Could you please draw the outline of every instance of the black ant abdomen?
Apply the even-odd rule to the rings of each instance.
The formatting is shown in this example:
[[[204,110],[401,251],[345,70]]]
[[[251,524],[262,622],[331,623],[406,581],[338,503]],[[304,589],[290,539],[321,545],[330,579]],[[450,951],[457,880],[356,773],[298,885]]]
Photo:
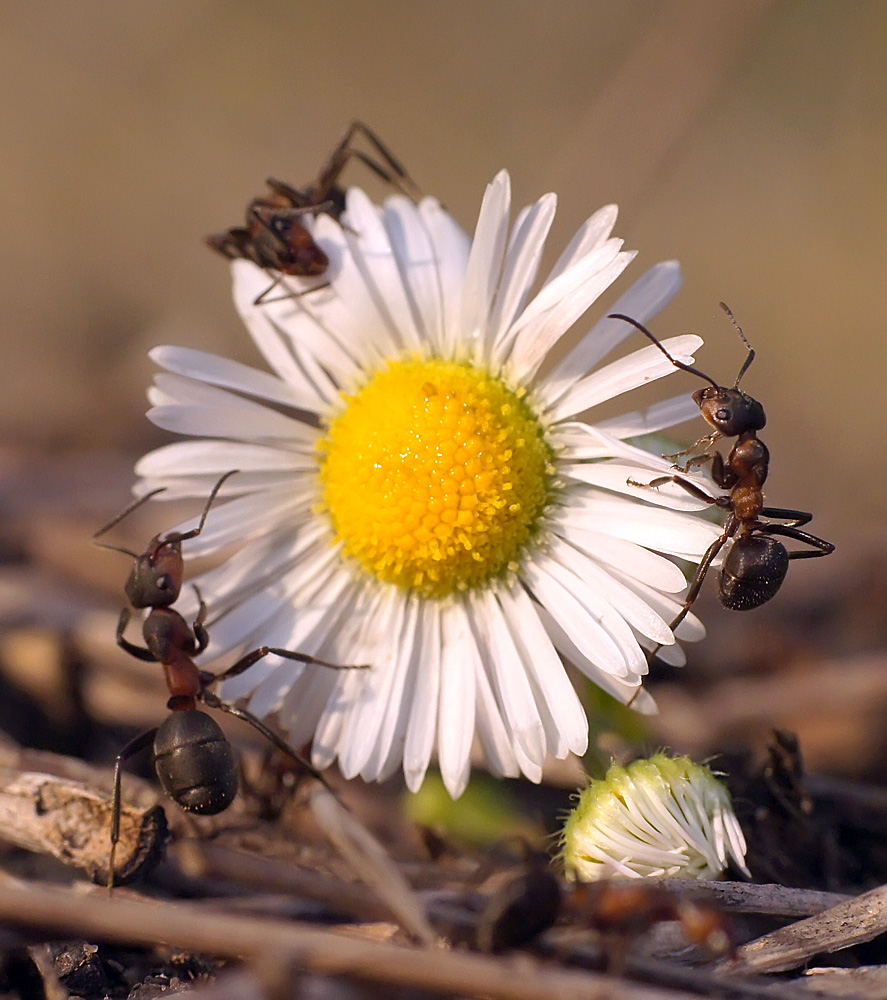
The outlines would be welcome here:
[[[719,598],[723,606],[731,610],[751,610],[767,602],[776,594],[787,574],[789,566],[789,554],[784,545],[766,534],[745,535],[742,545],[734,544],[724,560],[719,581]]]
[[[196,709],[172,712],[158,728],[153,744],[156,772],[162,788],[185,810],[202,815],[215,815],[225,810],[235,798],[238,788],[237,768],[232,748],[217,722],[206,713]]]

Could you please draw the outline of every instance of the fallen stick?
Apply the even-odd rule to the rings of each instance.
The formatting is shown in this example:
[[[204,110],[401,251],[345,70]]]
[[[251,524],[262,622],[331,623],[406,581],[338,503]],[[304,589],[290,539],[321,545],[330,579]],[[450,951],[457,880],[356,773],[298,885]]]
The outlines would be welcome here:
[[[30,883],[25,887],[0,883],[0,925],[28,930],[45,938],[62,936],[143,946],[165,945],[221,957],[250,960],[261,970],[288,967],[324,975],[345,976],[378,983],[408,985],[450,994],[488,997],[492,1000],[650,1000],[698,1000],[698,994],[657,988],[593,972],[551,969],[523,954],[498,958],[363,940],[337,933],[277,921],[211,912],[205,907],[111,896],[95,888],[88,893]]]
[[[109,795],[81,782],[42,773],[0,767],[0,839],[36,853],[50,854],[65,864],[80,868],[96,881],[107,883],[111,818],[111,800]],[[146,810],[123,804],[121,811],[121,836],[118,848],[118,881],[129,881],[144,873],[159,859],[166,839],[166,825],[163,810],[158,806]]]
[[[816,954],[830,954],[870,940],[887,931],[887,886],[880,887],[843,902],[818,914],[788,925],[739,947],[736,958],[722,964],[721,969],[730,972],[781,972],[797,967]]]

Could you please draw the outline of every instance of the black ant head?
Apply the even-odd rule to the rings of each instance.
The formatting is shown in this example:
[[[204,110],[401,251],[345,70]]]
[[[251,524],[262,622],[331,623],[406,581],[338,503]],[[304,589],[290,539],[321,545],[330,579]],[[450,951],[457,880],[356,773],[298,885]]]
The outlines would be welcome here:
[[[716,386],[710,386],[693,392],[693,397],[705,420],[722,435],[728,437],[738,436],[749,431],[758,431],[766,425],[766,416],[762,404],[739,389]]]
[[[181,550],[182,537],[178,533],[162,539],[158,536],[153,540],[145,553],[137,556],[124,589],[128,599],[134,608],[165,608],[173,604],[179,597],[184,575],[184,562]]]
[[[722,307],[730,318],[748,350],[748,354],[737,376],[732,388],[721,386],[710,376],[699,369],[682,362],[672,356],[658,339],[642,324],[627,315],[616,313],[607,316],[629,323],[646,336],[668,359],[677,368],[699,377],[709,383],[709,387],[695,391],[692,396],[705,420],[722,435],[730,437],[762,429],[767,421],[762,404],[739,389],[739,383],[754,359],[755,353],[728,307],[722,302]]]
[[[306,277],[322,275],[330,263],[328,257],[315,241],[306,227],[299,221],[298,216],[304,214],[298,209],[278,209],[255,203],[251,211],[253,221],[250,230],[257,256],[265,262],[265,266],[290,274]]]

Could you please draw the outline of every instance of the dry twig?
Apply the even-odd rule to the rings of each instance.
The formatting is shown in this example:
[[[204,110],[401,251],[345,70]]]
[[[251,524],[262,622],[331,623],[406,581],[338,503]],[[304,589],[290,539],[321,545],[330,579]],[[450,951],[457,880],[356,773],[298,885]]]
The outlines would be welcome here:
[[[794,923],[752,941],[738,949],[737,958],[724,964],[724,968],[729,971],[779,972],[795,968],[816,954],[830,954],[870,940],[887,931],[887,885],[875,889],[837,905],[819,914]]]

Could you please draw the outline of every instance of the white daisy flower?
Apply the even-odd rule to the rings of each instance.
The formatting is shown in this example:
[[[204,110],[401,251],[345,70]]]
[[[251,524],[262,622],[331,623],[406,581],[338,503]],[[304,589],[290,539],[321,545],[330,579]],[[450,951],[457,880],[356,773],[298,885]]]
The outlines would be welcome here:
[[[383,780],[402,765],[409,789],[418,789],[435,752],[450,794],[464,790],[475,737],[493,773],[540,780],[544,760],[586,750],[586,714],[567,677],[560,655],[616,698],[650,711],[653,702],[639,687],[648,667],[644,651],[663,643],[663,659],[682,660],[668,625],[679,609],[685,577],[668,555],[698,561],[719,530],[695,513],[706,506],[674,485],[652,490],[627,484],[670,469],[669,463],[628,442],[698,414],[689,394],[593,426],[577,418],[584,411],[675,370],[654,344],[598,368],[603,358],[634,331],[627,323],[602,318],[558,364],[548,362],[552,348],[633,259],[611,235],[617,208],[608,205],[584,223],[536,294],[532,293],[556,199],[548,194],[510,221],[510,180],[502,171],[486,191],[473,241],[433,197],[416,204],[397,195],[378,208],[360,189],[350,189],[341,225],[325,214],[308,223],[330,260],[326,286],[299,297],[266,296],[269,274],[246,261],[233,262],[235,304],[274,375],[184,347],[159,347],[150,355],[162,369],[150,394],[154,424],[196,439],[161,448],[138,462],[139,492],[166,486],[161,498],[204,498],[223,471],[242,470],[227,482],[202,534],[188,543],[190,556],[241,547],[219,567],[196,580],[210,608],[211,644],[205,660],[266,644],[303,651],[333,662],[371,664],[366,671],[336,671],[269,657],[223,685],[225,698],[250,697],[249,708],[262,717],[273,712],[295,746],[313,740],[312,758],[319,769],[337,760],[344,775]],[[675,261],[649,270],[612,308],[646,322],[673,297],[681,281]],[[701,338],[689,334],[663,341],[674,356],[689,364]],[[700,638],[702,626],[690,615],[676,631],[681,638]],[[282,288],[304,289],[301,279],[285,279]]]
[[[567,819],[563,832],[561,851],[567,878],[588,881],[610,878],[671,877],[717,879],[723,874],[730,858],[746,876],[751,877],[745,864],[746,846],[744,836],[734,813],[729,792],[707,766],[697,764],[687,757],[672,758],[661,752],[648,759],[635,761],[626,767],[613,765],[602,780],[593,780],[578,796],[578,803]]]

